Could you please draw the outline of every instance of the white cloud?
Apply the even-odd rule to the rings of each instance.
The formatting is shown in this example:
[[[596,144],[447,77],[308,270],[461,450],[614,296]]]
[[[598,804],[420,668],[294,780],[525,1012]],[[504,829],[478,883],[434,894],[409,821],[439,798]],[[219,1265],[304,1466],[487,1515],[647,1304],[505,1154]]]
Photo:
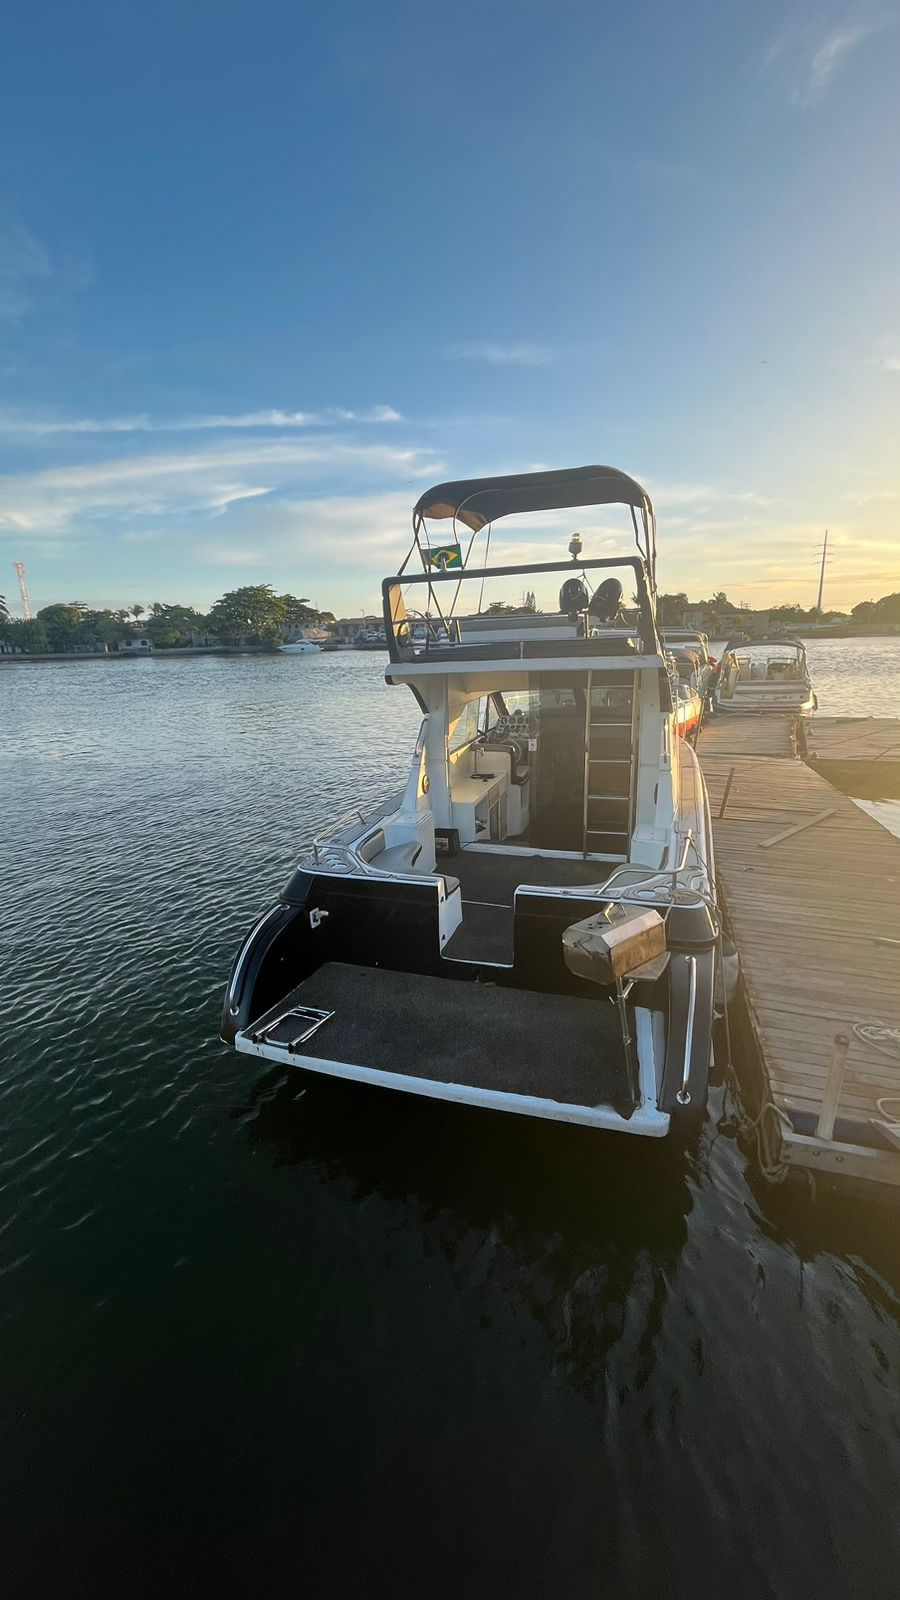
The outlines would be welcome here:
[[[793,70],[795,81],[789,97],[798,105],[811,106],[822,100],[839,68],[864,40],[885,26],[885,18],[856,13],[840,25],[832,26],[827,33],[814,40],[810,28],[796,25],[781,32],[775,39],[765,55],[764,64],[768,70],[784,58],[788,70]]]
[[[724,490],[716,486],[700,483],[659,483],[640,477],[651,496],[658,518],[664,519],[670,506],[692,506],[700,510],[708,506],[743,505],[764,507],[771,504],[771,500],[751,490]]]
[[[336,420],[370,422],[391,423],[398,422],[403,420],[402,414],[389,405],[377,405],[362,411],[357,411],[340,408],[327,413],[328,417]]]
[[[831,25],[826,33],[818,32],[813,21],[797,17],[779,30],[764,53],[762,64],[764,71],[778,71],[793,82],[788,83],[789,98],[797,105],[812,106],[822,100],[838,70],[864,40],[889,24],[885,14],[878,14],[866,0],[856,0],[841,23]]]
[[[315,560],[334,568],[347,568],[380,574],[399,564],[411,542],[411,495],[407,491],[391,490],[379,493],[271,500],[254,507],[237,506],[228,519],[234,543],[218,538],[201,548],[201,558],[208,563],[243,564],[251,549],[253,561],[274,563]],[[253,532],[253,546],[246,544],[251,524]]]
[[[883,363],[885,369],[892,372],[900,372],[900,356],[892,356],[886,358]]]
[[[320,435],[313,440],[240,441],[176,453],[129,456],[118,459],[9,475],[0,480],[0,526],[43,536],[60,533],[115,515],[134,520],[202,512],[220,514],[245,500],[297,494],[334,475],[341,479],[384,477],[411,484],[424,477],[438,476],[442,466],[430,450],[346,442],[334,436]]]
[[[814,52],[809,69],[809,75],[805,93],[807,100],[814,100],[821,97],[843,58],[873,31],[872,25],[862,23],[835,29],[829,33]]]
[[[27,418],[0,414],[0,434],[34,436],[135,433],[217,431],[269,429],[296,429],[333,424],[334,422],[391,423],[402,420],[401,414],[386,404],[360,410],[338,408],[317,412],[287,412],[278,409],[262,410],[234,414],[216,413],[183,418],[153,418],[148,413],[109,418]]]
[[[554,358],[553,353],[547,346],[531,343],[513,343],[509,344],[486,341],[473,341],[451,347],[447,354],[453,359],[485,363],[493,365],[542,366],[550,364]]]
[[[233,505],[239,502],[264,496],[272,492],[269,487],[253,487],[238,485],[228,485],[219,490],[208,502],[210,509],[223,512]]]

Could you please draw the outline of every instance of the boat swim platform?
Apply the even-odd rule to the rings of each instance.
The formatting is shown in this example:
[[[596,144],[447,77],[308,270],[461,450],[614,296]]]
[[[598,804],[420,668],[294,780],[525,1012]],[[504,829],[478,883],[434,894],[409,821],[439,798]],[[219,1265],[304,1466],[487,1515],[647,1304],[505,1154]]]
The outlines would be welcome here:
[[[804,738],[793,715],[744,719],[714,716],[701,733],[697,751],[709,792],[719,889],[727,923],[738,951],[747,1011],[760,1068],[763,1107],[774,1108],[761,1124],[761,1149],[767,1167],[797,1167],[900,1185],[900,841],[795,753]],[[840,724],[849,739],[851,723],[822,718],[823,731]],[[867,747],[861,733],[858,748],[878,750],[884,724]],[[819,719],[813,719],[806,738],[814,745]]]

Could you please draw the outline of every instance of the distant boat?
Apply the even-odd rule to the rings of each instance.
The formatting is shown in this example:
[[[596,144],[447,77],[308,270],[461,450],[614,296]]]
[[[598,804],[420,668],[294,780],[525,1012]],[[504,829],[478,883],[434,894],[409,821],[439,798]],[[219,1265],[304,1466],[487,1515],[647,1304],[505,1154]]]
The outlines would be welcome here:
[[[322,646],[307,639],[299,639],[299,640],[283,645],[279,648],[281,653],[286,653],[296,655],[302,654],[321,653]]]
[[[805,715],[815,710],[818,703],[810,678],[805,648],[801,640],[789,637],[753,639],[742,643],[731,639],[724,649],[716,694],[717,708],[723,711],[744,713],[785,712]]]

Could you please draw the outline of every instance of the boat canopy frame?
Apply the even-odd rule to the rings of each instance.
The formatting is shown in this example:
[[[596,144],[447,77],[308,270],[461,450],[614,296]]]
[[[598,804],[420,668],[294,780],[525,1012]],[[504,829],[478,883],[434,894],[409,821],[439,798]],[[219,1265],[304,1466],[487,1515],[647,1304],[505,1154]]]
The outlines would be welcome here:
[[[639,620],[638,627],[642,650],[649,655],[661,655],[662,649],[656,627],[653,599],[646,564],[640,556],[625,555],[616,557],[589,558],[566,562],[534,563],[490,568],[454,569],[440,572],[428,571],[404,575],[403,569],[396,575],[384,579],[382,583],[384,626],[391,661],[397,663],[415,659],[419,647],[400,638],[400,630],[407,625],[407,613],[402,591],[405,585],[426,584],[429,596],[442,618],[444,614],[434,590],[437,585],[448,583],[456,585],[457,594],[462,583],[483,581],[489,578],[553,574],[600,569],[629,568],[635,573]],[[477,659],[484,654],[484,646],[458,644],[452,647],[454,659]],[[565,644],[561,642],[559,652],[562,656],[567,653]]]
[[[476,536],[486,527],[488,551],[493,522],[505,516],[615,504],[626,505],[630,511],[636,546],[644,564],[651,592],[656,591],[656,517],[649,494],[637,480],[618,469],[599,464],[580,467],[446,482],[432,487],[421,495],[412,513],[413,542],[399,571],[403,573],[415,550],[419,551],[425,569],[430,565],[421,538],[428,538],[427,519],[452,519],[454,536],[459,537],[458,522],[469,528],[471,536],[460,566],[466,568]]]

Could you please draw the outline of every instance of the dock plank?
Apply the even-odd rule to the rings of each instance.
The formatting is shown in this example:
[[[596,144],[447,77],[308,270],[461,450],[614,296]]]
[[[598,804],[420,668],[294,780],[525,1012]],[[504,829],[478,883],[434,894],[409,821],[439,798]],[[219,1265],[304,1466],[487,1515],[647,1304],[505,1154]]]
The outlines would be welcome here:
[[[806,729],[806,744],[810,758],[834,761],[900,759],[900,719],[824,717],[817,715],[809,719]]]

